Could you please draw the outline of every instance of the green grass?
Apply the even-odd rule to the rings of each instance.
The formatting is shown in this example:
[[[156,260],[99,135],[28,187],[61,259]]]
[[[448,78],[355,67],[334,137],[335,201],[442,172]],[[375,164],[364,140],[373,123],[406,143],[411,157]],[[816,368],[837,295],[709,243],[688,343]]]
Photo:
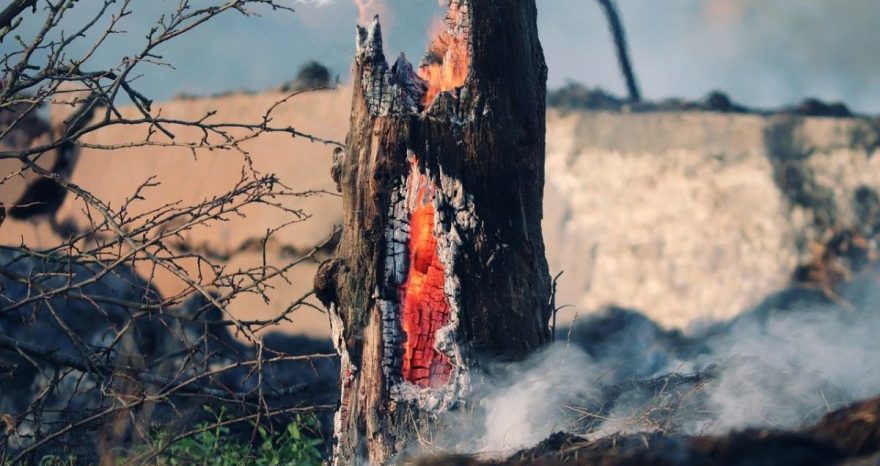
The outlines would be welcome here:
[[[323,460],[320,449],[322,440],[305,435],[303,431],[303,424],[310,421],[300,419],[296,422],[289,424],[284,431],[272,434],[262,427],[257,428],[261,439],[257,446],[247,443],[241,443],[230,438],[228,427],[218,426],[204,429],[197,434],[168,444],[170,436],[166,432],[157,436],[157,442],[153,447],[162,452],[156,459],[156,466],[208,465],[225,466],[279,466],[286,465],[309,466],[320,466]]]
[[[231,435],[229,428],[225,424],[226,419],[225,410],[215,414],[215,421],[201,424],[192,430],[195,434],[181,438],[176,433],[161,429],[155,431],[149,444],[121,452],[115,461],[118,466],[125,466],[133,464],[144,464],[156,466],[320,466],[324,463],[321,448],[323,440],[310,433],[317,430],[318,421],[313,417],[297,417],[285,430],[272,433],[263,427],[257,427],[259,442],[243,442]],[[51,456],[42,457],[39,466],[78,466],[82,464],[73,456]]]
[[[39,463],[39,466],[79,466],[77,460],[75,456],[68,456],[64,457],[53,455],[48,455],[43,457]]]

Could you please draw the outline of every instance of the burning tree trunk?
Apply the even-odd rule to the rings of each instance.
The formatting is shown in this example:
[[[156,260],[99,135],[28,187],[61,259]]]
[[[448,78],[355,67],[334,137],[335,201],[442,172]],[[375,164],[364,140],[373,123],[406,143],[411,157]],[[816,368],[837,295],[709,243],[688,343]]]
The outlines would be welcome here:
[[[534,0],[452,0],[443,26],[417,70],[401,55],[391,67],[385,61],[378,18],[367,28],[358,27],[351,126],[345,150],[335,154],[333,175],[343,195],[344,233],[335,258],[323,264],[316,277],[316,292],[331,312],[335,343],[342,356],[342,398],[336,420],[335,464],[387,463],[400,453],[415,447],[420,434],[442,420],[444,412],[461,406],[469,390],[469,372],[485,357],[515,360],[549,339],[548,325],[550,285],[541,231],[544,160],[546,68],[537,33]]]

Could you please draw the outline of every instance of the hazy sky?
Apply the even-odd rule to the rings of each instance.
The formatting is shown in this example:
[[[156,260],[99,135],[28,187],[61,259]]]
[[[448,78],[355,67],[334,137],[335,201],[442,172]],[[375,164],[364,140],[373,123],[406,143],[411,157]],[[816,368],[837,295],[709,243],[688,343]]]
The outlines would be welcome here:
[[[728,92],[734,99],[753,106],[769,107],[795,103],[810,95],[829,100],[842,100],[856,110],[880,114],[880,2],[873,0],[617,0],[628,32],[635,68],[644,94],[649,98],[680,97],[697,98],[716,88]],[[180,39],[160,53],[177,69],[147,68],[138,86],[148,94],[163,100],[179,92],[206,94],[235,89],[261,89],[277,85],[293,76],[302,63],[313,58],[322,61],[347,82],[354,45],[354,27],[359,13],[352,0],[285,0],[298,10],[293,14],[266,11],[260,18],[244,18],[232,12]],[[540,31],[550,71],[550,87],[557,87],[569,79],[621,93],[623,89],[604,18],[595,0],[538,0]],[[417,62],[426,43],[430,22],[441,11],[436,0],[385,0],[378,8],[386,35],[386,54],[392,58],[401,50]],[[161,13],[175,6],[178,0],[135,0],[135,13],[122,24],[129,34],[116,36],[101,58],[107,62],[129,53],[143,42],[143,33]],[[69,21],[84,21],[92,0],[82,0]],[[7,52],[15,43],[5,40],[0,49]],[[28,23],[22,30],[25,34],[34,28]],[[207,0],[193,0],[196,5]]]

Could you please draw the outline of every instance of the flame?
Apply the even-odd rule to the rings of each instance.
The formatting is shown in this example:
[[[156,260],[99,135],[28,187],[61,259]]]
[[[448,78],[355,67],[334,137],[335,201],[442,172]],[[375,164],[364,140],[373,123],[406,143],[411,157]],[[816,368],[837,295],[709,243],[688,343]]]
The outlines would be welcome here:
[[[447,356],[435,349],[436,332],[449,323],[450,308],[444,292],[445,276],[444,266],[437,253],[437,239],[434,233],[434,194],[433,189],[426,177],[418,172],[417,163],[414,159],[409,189],[410,207],[409,269],[406,282],[401,287],[401,301],[403,305],[402,326],[407,338],[405,344],[402,371],[403,378],[421,387],[440,387],[448,381],[452,366]]]
[[[383,6],[380,0],[353,0],[359,12],[359,22],[362,24],[368,24],[372,16],[379,14],[383,10]]]
[[[430,36],[434,37],[428,48],[425,60],[418,70],[419,77],[427,82],[428,89],[423,99],[423,104],[426,109],[440,92],[447,91],[463,86],[467,77],[470,64],[467,28],[464,23],[466,19],[459,2],[450,2],[445,19],[436,18],[432,24]],[[445,4],[445,0],[439,0],[441,6]]]

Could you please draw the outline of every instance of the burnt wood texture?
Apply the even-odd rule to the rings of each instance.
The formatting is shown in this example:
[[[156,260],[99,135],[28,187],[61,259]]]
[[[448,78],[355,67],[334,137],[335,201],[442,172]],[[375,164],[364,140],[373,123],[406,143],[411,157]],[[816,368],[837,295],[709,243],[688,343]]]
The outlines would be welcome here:
[[[342,394],[336,418],[334,464],[387,464],[424,448],[431,430],[443,423],[444,413],[465,407],[470,401],[471,374],[488,360],[516,360],[549,341],[550,283],[541,229],[544,168],[546,67],[537,32],[535,0],[452,0],[442,28],[417,69],[402,55],[390,66],[384,56],[379,20],[357,29],[351,124],[345,150],[335,153],[332,174],[343,196],[344,221],[342,238],[334,258],[321,265],[315,279],[316,293],[330,311],[334,342],[342,357]]]

